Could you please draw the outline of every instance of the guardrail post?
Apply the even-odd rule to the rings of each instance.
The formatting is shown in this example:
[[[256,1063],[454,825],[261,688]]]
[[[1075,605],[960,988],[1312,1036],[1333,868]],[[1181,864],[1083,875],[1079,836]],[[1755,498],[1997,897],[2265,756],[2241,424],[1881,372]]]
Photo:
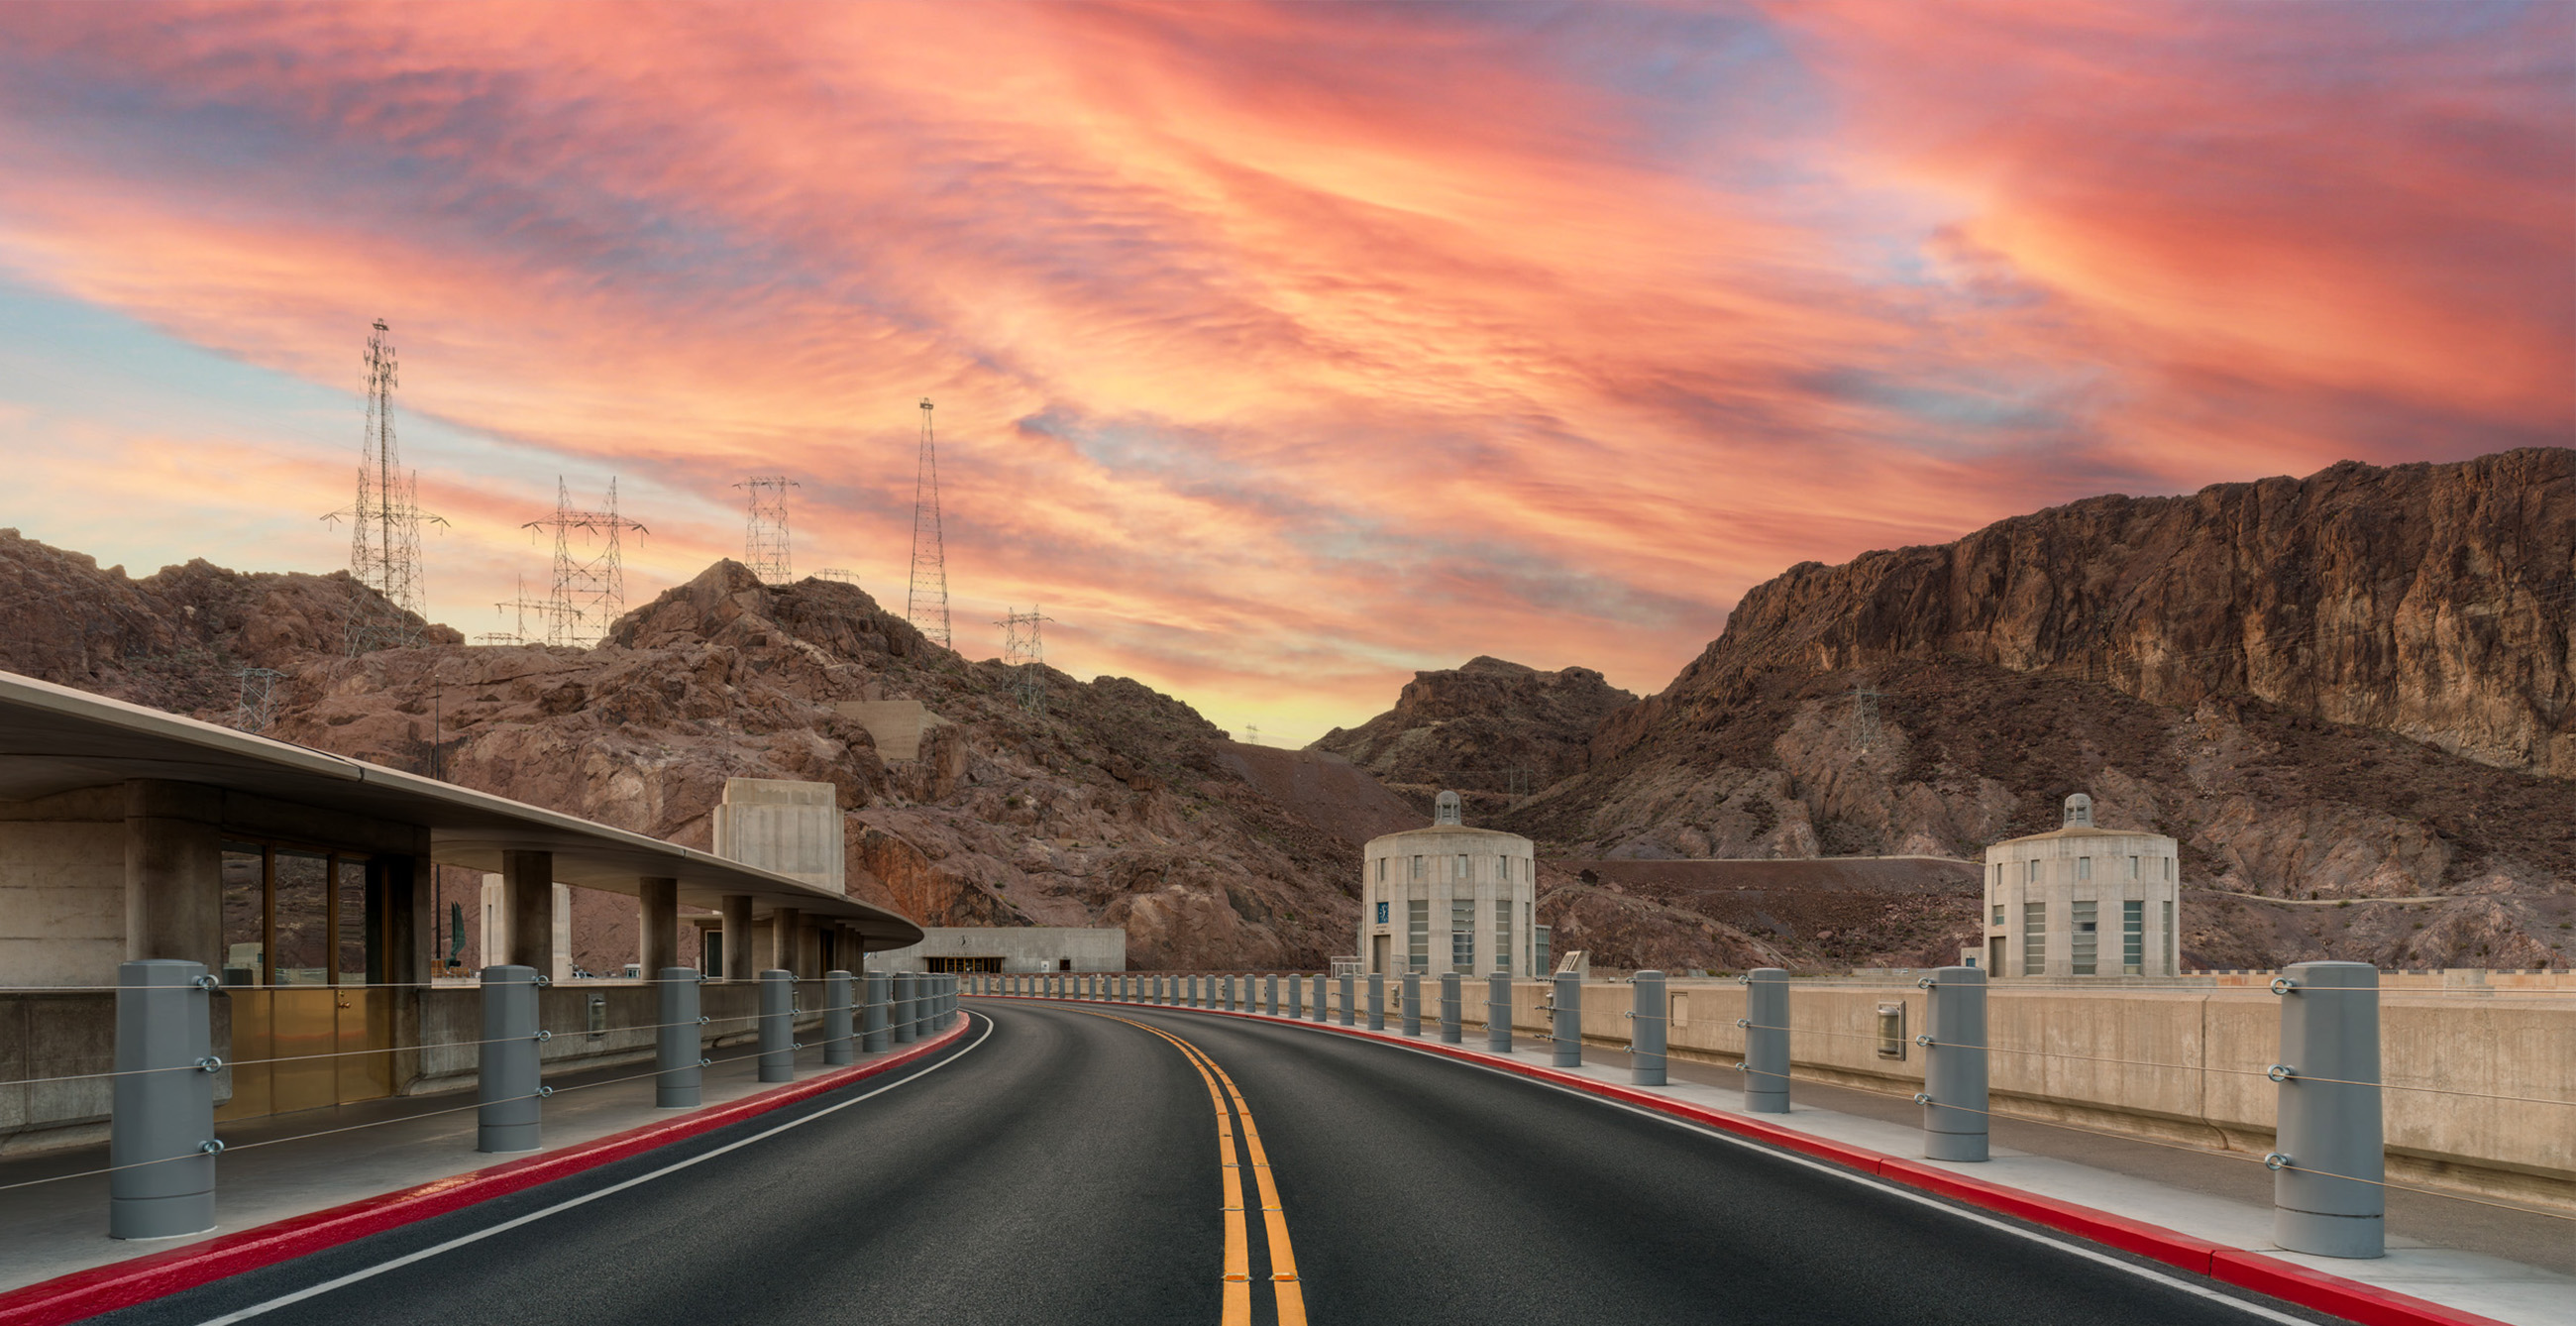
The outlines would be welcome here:
[[[852,974],[843,970],[827,972],[824,978],[825,1015],[823,1057],[826,1065],[845,1065],[854,1061],[856,1048],[853,1039],[853,1010],[851,1004]]]
[[[862,1025],[862,1050],[871,1054],[884,1052],[889,1048],[891,981],[889,973],[872,971],[865,975],[865,1002]]]
[[[1561,972],[1554,977],[1552,1022],[1553,1052],[1552,1064],[1559,1067],[1581,1066],[1582,1061],[1581,1016],[1581,978],[1576,972]]]
[[[1279,978],[1274,974],[1263,976],[1263,1012],[1275,1018],[1278,1014],[1278,994]],[[1291,982],[1293,998],[1293,977]]]
[[[212,1055],[210,983],[204,965],[179,959],[123,961],[118,968],[110,1149],[110,1172],[109,1235],[121,1239],[151,1239],[203,1233],[215,1227],[215,1154],[222,1149],[213,1126],[213,1085],[222,1063]]]
[[[1982,1162],[1989,1159],[1989,1067],[1985,972],[1973,966],[1945,966],[1918,983],[1928,990],[1926,1028],[1915,1040],[1925,1049],[1924,1156],[1929,1159],[1959,1162]]]
[[[548,1036],[538,1025],[538,973],[530,966],[501,965],[484,968],[481,975],[482,1046],[478,1047],[478,1152],[511,1153],[535,1150],[541,1145],[541,1093],[539,1043]]]
[[[701,1104],[703,1054],[701,1032],[705,1019],[701,1017],[700,983],[704,976],[692,968],[670,967],[657,970],[656,1108],[695,1108]]]
[[[1402,1035],[1420,1037],[1422,1029],[1421,1008],[1421,974],[1409,971],[1403,974],[1401,989]]]
[[[1368,975],[1367,992],[1367,1029],[1381,1031],[1385,1028],[1385,995],[1383,974],[1374,972]]]
[[[1453,971],[1442,974],[1440,988],[1440,1039],[1446,1044],[1460,1044],[1463,1037],[1461,994],[1461,980],[1459,974]]]
[[[919,1037],[919,1027],[917,1022],[919,993],[917,976],[912,973],[897,973],[894,978],[894,994],[890,1032],[895,1044],[910,1043]]]
[[[1238,988],[1237,977],[1227,976],[1223,980],[1222,1008],[1228,1011],[1237,1011],[1241,1006],[1238,1001]],[[1242,992],[1248,997],[1248,979]]]
[[[1311,1020],[1321,1023],[1327,1019],[1327,976],[1319,973],[1312,978],[1312,1006],[1307,1015]]]
[[[1346,971],[1339,979],[1339,1023],[1347,1028],[1355,1024],[1355,999],[1354,995],[1355,977]]]
[[[758,1080],[765,1083],[790,1081],[793,1077],[793,1043],[794,976],[785,969],[768,969],[759,973],[758,1006]]]
[[[1747,1035],[1743,1062],[1745,1107],[1749,1112],[1789,1113],[1789,1069],[1790,1065],[1788,972],[1777,967],[1751,970],[1746,977],[1746,1016],[1738,1022]]]
[[[1513,1048],[1514,1013],[1512,980],[1508,972],[1496,971],[1488,976],[1487,1040],[1489,1053],[1509,1055]]]
[[[1631,1078],[1634,1085],[1667,1086],[1667,1047],[1668,1005],[1665,976],[1662,971],[1642,970],[1633,975],[1634,1006],[1631,1012]]]
[[[2376,1258],[2384,1255],[2384,1153],[2377,969],[2369,963],[2319,961],[2288,965],[2272,987],[2281,998],[2279,1061],[2269,1072],[2278,1085],[2276,1145],[2265,1162],[2275,1170],[2274,1242],[2291,1251],[2342,1258]]]

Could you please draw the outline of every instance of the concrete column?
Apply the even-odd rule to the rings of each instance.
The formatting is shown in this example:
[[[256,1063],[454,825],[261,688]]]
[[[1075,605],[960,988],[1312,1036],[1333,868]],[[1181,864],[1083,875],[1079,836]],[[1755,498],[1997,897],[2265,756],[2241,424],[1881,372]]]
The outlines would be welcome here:
[[[656,981],[657,1034],[656,1043],[656,1108],[696,1108],[701,1102],[702,1069],[707,1062],[702,1051],[702,1029],[706,1021],[700,1014],[700,983],[703,977],[697,970],[673,965],[648,969]]]
[[[444,956],[432,952],[440,927],[437,923],[435,890],[430,885],[435,867],[426,857],[394,855],[371,860],[368,869],[371,885],[379,891],[379,913],[382,919],[380,981],[400,986],[426,983]],[[409,1034],[398,1033],[398,1042],[413,1039]]]
[[[551,852],[507,850],[503,852],[503,914],[507,919],[507,965],[526,967],[533,972],[550,972],[553,965],[554,896]]]
[[[723,948],[723,979],[730,981],[749,981],[755,970],[753,900],[749,895],[725,895],[721,901]]]
[[[887,972],[868,972],[864,977],[865,1004],[862,1015],[862,1050],[870,1054],[881,1053],[889,1048],[891,979]]]
[[[1924,1154],[1929,1159],[1959,1162],[1983,1162],[1989,1158],[1989,1117],[1986,973],[1972,966],[1943,967],[1923,982],[1929,990],[1925,1030],[1916,1040],[1925,1047]]]
[[[828,1065],[845,1065],[854,1061],[852,977],[850,972],[837,970],[826,974],[823,980],[824,1015],[824,1062]]]
[[[812,918],[801,919],[795,931],[795,963],[792,969],[800,981],[811,981],[819,979],[823,971],[821,960],[821,937],[823,925]]]
[[[793,1077],[793,1054],[794,980],[791,972],[773,967],[760,972],[757,1009],[759,1082],[789,1082]]]
[[[1582,1061],[1581,1018],[1581,979],[1576,972],[1557,973],[1553,981],[1553,1010],[1551,1022],[1554,1067],[1580,1066]]]
[[[1327,1016],[1327,977],[1323,974],[1318,974],[1312,978],[1312,1008],[1309,1014],[1310,1019],[1319,1023],[1324,1022]]]
[[[1304,987],[1302,977],[1291,973],[1285,980],[1288,997],[1288,1008],[1285,1016],[1291,1020],[1301,1020],[1304,1016],[1302,993]]]
[[[209,971],[222,970],[221,909],[220,792],[195,784],[139,779],[126,783],[125,888],[125,947],[128,960],[170,960],[200,963]]]
[[[1355,1003],[1354,994],[1355,978],[1347,971],[1340,976],[1338,993],[1339,997],[1339,1023],[1345,1027],[1354,1026]]]
[[[209,969],[194,961],[163,959],[126,961],[118,969],[110,1148],[109,1236],[121,1239],[152,1239],[202,1233],[215,1227],[215,1141],[213,1091],[218,1062],[211,1054],[211,993],[202,981]]]
[[[638,880],[639,960],[640,970],[648,975],[679,966],[680,936],[676,878],[645,877]]]
[[[764,959],[767,968],[788,971],[792,977],[796,974],[797,939],[801,916],[799,909],[788,907],[775,907],[772,913]]]
[[[1750,1112],[1789,1113],[1790,1017],[1788,974],[1784,969],[1764,968],[1751,970],[1744,979],[1747,991],[1746,1016],[1738,1021],[1746,1034],[1746,1049],[1743,1063],[1745,1107]]]
[[[1458,1044],[1462,1042],[1463,1035],[1460,975],[1454,971],[1441,974],[1440,983],[1440,1039],[1446,1044]]]
[[[1408,971],[1403,975],[1401,991],[1402,1005],[1402,1031],[1405,1036],[1418,1037],[1422,1034],[1422,992],[1421,973]]]
[[[1642,969],[1633,975],[1634,1006],[1631,1011],[1632,1085],[1661,1086],[1667,1084],[1667,998],[1664,972]]]
[[[907,972],[895,974],[891,1015],[891,1038],[897,1044],[908,1044],[919,1037],[916,1008],[917,998],[916,974]]]
[[[1487,1036],[1489,1053],[1509,1054],[1513,1046],[1513,989],[1510,975],[1503,971],[1494,971],[1488,977]]]
[[[1385,979],[1384,974],[1373,972],[1368,975],[1367,988],[1367,1025],[1370,1030],[1382,1031],[1385,1026]]]
[[[481,1044],[478,1048],[478,1152],[504,1154],[536,1150],[541,1144],[541,1096],[548,1093],[541,1083],[538,969],[525,963],[484,967],[481,973]],[[541,880],[534,892],[550,899],[550,881]],[[539,938],[550,946],[550,940],[541,928]]]
[[[1264,1010],[1267,1014],[1275,1017],[1279,1014],[1278,999],[1279,979],[1275,974],[1264,977]],[[1290,982],[1292,1003],[1294,996],[1294,979],[1292,975]]]
[[[2276,1148],[2265,1160],[2275,1171],[2274,1243],[2291,1251],[2342,1258],[2376,1258],[2384,1255],[2384,1149],[2379,1028],[2378,972],[2370,963],[2310,962],[2288,965],[2273,988],[2281,992],[2280,1060],[2271,1070],[2278,1086]]]

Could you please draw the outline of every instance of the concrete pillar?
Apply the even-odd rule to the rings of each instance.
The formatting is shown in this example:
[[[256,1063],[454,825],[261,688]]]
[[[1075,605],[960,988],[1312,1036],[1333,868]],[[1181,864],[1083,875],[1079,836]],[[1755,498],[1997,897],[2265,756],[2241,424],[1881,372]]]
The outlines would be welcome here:
[[[723,948],[723,979],[730,981],[749,981],[755,970],[753,900],[749,895],[725,895],[721,901]]]
[[[1743,1063],[1745,1107],[1750,1112],[1789,1113],[1790,1026],[1789,975],[1783,968],[1752,969],[1746,976],[1746,1016],[1738,1021],[1746,1034],[1746,1049]]]
[[[789,1082],[793,1077],[795,994],[794,975],[784,969],[772,968],[760,972],[757,1009],[759,1082]]]
[[[1401,988],[1402,1008],[1402,1033],[1407,1036],[1418,1037],[1422,1034],[1422,990],[1421,973],[1408,971],[1403,975]]]
[[[1458,1044],[1462,1042],[1463,1034],[1460,975],[1453,971],[1440,975],[1440,1039],[1446,1044]]]
[[[1275,974],[1264,977],[1264,1011],[1271,1016],[1277,1016],[1279,1012],[1278,1001],[1279,978]],[[1290,984],[1293,1003],[1294,978],[1290,977]]]
[[[1370,1030],[1383,1030],[1385,1026],[1385,979],[1382,973],[1372,972],[1368,975],[1367,990],[1367,1025]]]
[[[1667,1002],[1664,972],[1642,969],[1633,975],[1634,1004],[1631,1011],[1632,1085],[1667,1086]]]
[[[781,906],[773,908],[764,955],[765,966],[770,969],[788,971],[792,978],[796,975],[797,939],[801,916],[799,909]]]
[[[126,961],[118,968],[110,1149],[109,1236],[121,1239],[152,1239],[202,1233],[215,1227],[215,1153],[221,1149],[213,1127],[213,1076],[221,1064],[211,1054],[211,996],[203,963],[161,959]]]
[[[638,880],[639,960],[640,970],[648,975],[679,966],[680,936],[676,878],[645,877]]]
[[[821,961],[821,939],[823,924],[809,918],[800,919],[795,932],[795,964],[792,969],[800,981],[817,981],[824,971]]]
[[[551,852],[508,850],[502,853],[503,914],[507,920],[506,965],[530,968],[531,972],[551,972],[553,965],[554,897]]]
[[[696,1108],[701,1102],[702,1070],[707,1062],[702,1052],[702,1029],[707,1020],[701,1015],[700,986],[703,976],[696,969],[670,965],[648,969],[656,981],[657,1034],[656,1043],[656,1108]]]
[[[441,928],[433,882],[435,865],[426,857],[394,855],[372,859],[367,866],[372,887],[379,890],[379,912],[383,925],[380,981],[397,985],[424,984],[443,967],[444,953],[433,952]],[[398,1035],[398,1041],[413,1039],[407,1035]]]
[[[862,1014],[861,1047],[865,1053],[874,1054],[889,1049],[891,982],[890,974],[882,972],[868,972],[864,977],[865,1002]]]
[[[1986,973],[1975,967],[1949,965],[1924,980],[1929,990],[1925,1030],[1917,1039],[1925,1046],[1924,1155],[1929,1159],[1959,1162],[1985,1162],[1989,1157],[1989,1114]]]
[[[836,970],[826,974],[823,980],[824,1015],[824,1062],[828,1065],[847,1065],[855,1059],[851,972]]]
[[[897,1044],[907,1044],[917,1039],[919,1031],[916,1015],[916,977],[914,973],[895,973],[894,980],[890,1030],[892,1040]]]
[[[1510,975],[1502,970],[1490,974],[1488,979],[1487,1036],[1489,1053],[1509,1054],[1513,1047],[1513,989]]]
[[[125,886],[125,956],[130,960],[164,959],[199,963],[209,971],[221,971],[221,907],[220,792],[197,784],[138,779],[126,783]]]
[[[532,1151],[541,1145],[541,1097],[549,1092],[541,1085],[538,969],[525,963],[487,966],[480,972],[481,1041],[478,1051],[478,1152],[502,1154]],[[533,893],[550,898],[550,881],[541,880]],[[551,944],[540,928],[540,940]]]
[[[1346,971],[1339,979],[1339,1020],[1341,1025],[1349,1027],[1354,1025],[1355,1006],[1354,993],[1354,976]]]
[[[1327,994],[1326,975],[1318,974],[1312,978],[1312,1008],[1309,1014],[1310,1019],[1320,1023],[1325,1021],[1327,1016]]]
[[[2290,1251],[2342,1258],[2376,1258],[2384,1255],[2384,1153],[2377,970],[2370,963],[2308,962],[2288,965],[2273,988],[2281,994],[2280,1059],[2270,1072],[2278,1085],[2276,1148],[2265,1160],[2275,1171],[2274,1243]]]
[[[1553,982],[1553,1010],[1551,1022],[1553,1054],[1552,1063],[1559,1067],[1580,1066],[1582,1061],[1581,1018],[1581,981],[1578,973],[1564,972],[1556,975]]]

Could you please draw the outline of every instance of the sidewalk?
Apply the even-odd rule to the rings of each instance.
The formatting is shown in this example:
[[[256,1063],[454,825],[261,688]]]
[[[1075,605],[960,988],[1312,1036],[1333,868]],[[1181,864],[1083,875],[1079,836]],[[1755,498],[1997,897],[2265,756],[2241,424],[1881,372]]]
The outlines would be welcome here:
[[[703,1070],[702,1104],[697,1111],[656,1109],[651,1064],[627,1064],[546,1078],[555,1094],[545,1102],[542,1148],[503,1157],[474,1151],[478,1116],[473,1091],[383,1099],[218,1125],[227,1149],[217,1163],[217,1230],[165,1240],[127,1241],[106,1238],[109,1177],[91,1172],[108,1165],[107,1146],[97,1145],[0,1162],[0,1293],[82,1270],[204,1243],[244,1230],[499,1165],[549,1155],[635,1127],[684,1120],[707,1109],[794,1087],[826,1072],[847,1073],[850,1067],[825,1068],[819,1046],[797,1052],[795,1082],[760,1084],[755,1046],[739,1045],[711,1051],[720,1061]],[[859,1054],[853,1068],[879,1062],[915,1048],[909,1042],[878,1055]],[[77,1175],[30,1187],[5,1186],[58,1175]]]
[[[1792,1111],[1786,1115],[1746,1112],[1729,1068],[1671,1060],[1665,1088],[1632,1087],[1625,1053],[1586,1045],[1582,1067],[1554,1069],[1548,1041],[1520,1037],[1509,1059],[1518,1065],[1615,1086],[1622,1091],[1884,1154],[1913,1164],[2081,1206],[2517,1326],[2576,1326],[2576,1221],[2497,1210],[2426,1194],[2391,1191],[2388,1256],[2364,1261],[2287,1252],[2271,1244],[2270,1174],[2257,1165],[2210,1153],[2177,1150],[2020,1120],[1996,1119],[1985,1164],[1921,1160],[1920,1107],[1907,1100],[1798,1080],[1791,1085]],[[1482,1027],[1468,1031],[1463,1045],[1441,1046],[1434,1021],[1419,1039],[1400,1034],[1391,1015],[1385,1032],[1301,1020],[1296,1024],[1409,1046],[1436,1046],[1447,1053],[1490,1062],[1503,1058],[1486,1052]],[[1219,1013],[1270,1023],[1291,1020],[1260,1013]]]

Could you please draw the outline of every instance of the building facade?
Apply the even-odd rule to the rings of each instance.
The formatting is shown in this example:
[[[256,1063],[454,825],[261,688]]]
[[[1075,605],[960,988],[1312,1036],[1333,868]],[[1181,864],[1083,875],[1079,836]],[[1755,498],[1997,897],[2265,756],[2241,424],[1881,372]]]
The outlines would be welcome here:
[[[1996,978],[2178,975],[2179,846],[2172,837],[2138,830],[2105,830],[2094,825],[2091,798],[2081,792],[2067,797],[2059,830],[1999,842],[1985,851],[1985,966]]]
[[[1365,845],[1358,951],[1362,972],[1394,975],[1406,972],[1529,975],[1535,973],[1534,850],[1530,839],[1506,832],[1463,826],[1457,794],[1444,791],[1438,797],[1433,825],[1381,836]]]
[[[889,972],[1017,973],[1040,972],[1123,972],[1128,970],[1126,930],[1122,927],[924,927],[920,945],[890,950],[869,958],[869,970]]]

